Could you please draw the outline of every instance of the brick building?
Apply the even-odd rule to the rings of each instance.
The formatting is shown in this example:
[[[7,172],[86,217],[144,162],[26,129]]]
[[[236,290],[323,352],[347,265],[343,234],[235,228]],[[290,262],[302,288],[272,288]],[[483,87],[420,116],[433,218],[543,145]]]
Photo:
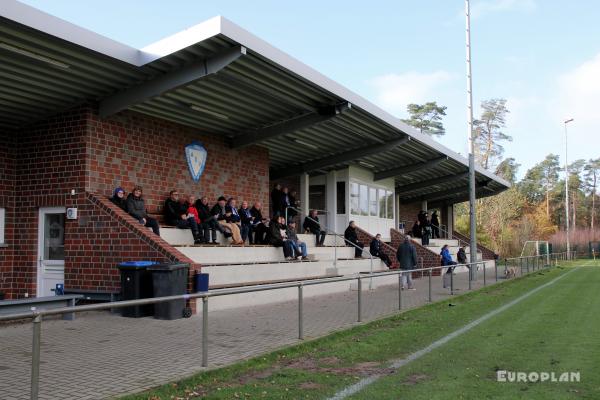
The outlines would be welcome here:
[[[332,231],[341,232],[352,218],[371,235],[379,231],[390,241],[390,229],[412,220],[419,209],[438,208],[448,231],[452,232],[452,204],[467,200],[466,160],[353,93],[225,19],[215,18],[140,50],[113,41],[22,4],[8,0],[0,11],[0,236],[0,290],[9,298],[46,294],[58,281],[77,289],[118,290],[117,262],[134,259],[189,262],[197,271],[201,266],[106,201],[115,187],[122,186],[128,193],[135,184],[142,185],[149,210],[157,212],[170,189],[213,199],[222,194],[252,201],[262,201],[268,210],[270,186],[275,182],[289,182],[299,194],[304,212],[309,208],[323,209],[322,220]],[[205,169],[197,182],[192,178],[184,148],[198,141],[207,151]],[[477,170],[478,197],[493,195],[507,188],[508,183],[481,168]],[[68,220],[66,209],[77,209],[77,215]]]

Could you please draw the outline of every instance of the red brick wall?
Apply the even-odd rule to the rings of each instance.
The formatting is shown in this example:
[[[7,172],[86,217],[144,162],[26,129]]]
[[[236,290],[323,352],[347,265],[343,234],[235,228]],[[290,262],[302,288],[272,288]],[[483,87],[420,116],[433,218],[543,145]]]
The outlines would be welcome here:
[[[416,202],[414,203],[407,203],[409,204],[400,203],[399,208],[399,212],[398,221],[402,222],[403,220],[407,226],[405,228],[407,231],[411,229],[414,223],[417,219],[418,214],[421,209],[421,202]]]
[[[481,251],[483,259],[484,260],[494,260],[495,258],[495,252],[490,249],[489,249],[478,243],[477,242],[477,247],[479,251]],[[456,231],[453,231],[453,238],[468,243],[470,242],[470,238]]]
[[[161,207],[170,190],[175,189],[184,194],[193,194],[197,197],[206,195],[212,205],[220,195],[238,197],[238,205],[242,200],[261,201],[267,213],[269,202],[269,158],[267,149],[256,146],[233,150],[229,148],[222,137],[214,136],[199,130],[129,111],[126,111],[104,120],[100,119],[95,112],[91,113],[88,123],[89,137],[89,162],[87,191],[110,195],[115,187],[122,186],[128,193],[136,183],[143,186],[145,199],[151,212]],[[202,142],[208,153],[205,170],[198,183],[193,181],[189,172],[183,148],[194,140]]]
[[[415,246],[419,263],[418,268],[430,268],[440,266],[441,262],[441,256],[433,252],[425,247],[413,241],[412,244]],[[405,236],[395,229],[390,229],[390,233],[392,242],[392,247],[397,249],[404,240]],[[438,269],[433,272],[433,276],[440,276],[440,270]],[[421,260],[423,260],[422,267],[421,264]]]

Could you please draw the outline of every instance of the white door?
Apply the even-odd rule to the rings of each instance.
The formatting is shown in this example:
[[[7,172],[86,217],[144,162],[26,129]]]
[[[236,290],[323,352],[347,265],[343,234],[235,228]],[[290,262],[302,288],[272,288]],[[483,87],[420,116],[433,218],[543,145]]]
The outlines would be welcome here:
[[[38,236],[38,263],[37,296],[49,296],[54,295],[54,290],[57,283],[64,283],[64,243],[65,221],[65,207],[51,207],[49,208],[40,208],[39,213]]]

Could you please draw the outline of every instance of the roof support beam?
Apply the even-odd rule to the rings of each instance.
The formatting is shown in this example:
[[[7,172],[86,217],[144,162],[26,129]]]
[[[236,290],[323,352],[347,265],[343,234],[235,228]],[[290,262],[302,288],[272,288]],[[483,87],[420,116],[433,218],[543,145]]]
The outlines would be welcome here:
[[[450,189],[442,191],[434,192],[423,195],[411,195],[404,197],[400,196],[401,201],[405,202],[420,201],[424,200],[427,201],[435,201],[458,196],[468,192],[469,189],[468,186],[462,186]],[[487,185],[490,181],[483,181],[476,184],[476,190],[488,190]]]
[[[374,174],[374,179],[375,181],[393,177],[407,175],[413,172],[419,171],[425,169],[432,168],[449,159],[449,156],[443,156],[428,161],[400,167],[390,169],[378,172]]]
[[[109,116],[125,109],[132,105],[138,104],[153,97],[160,95],[166,92],[188,84],[199,79],[218,72],[232,63],[242,56],[246,54],[246,48],[242,46],[237,46],[217,54],[207,59],[196,61],[179,69],[169,72],[165,74],[104,99],[100,102],[99,113],[101,117]]]
[[[396,192],[402,198],[404,193],[408,193],[417,190],[428,187],[451,182],[458,180],[464,179],[468,177],[468,172],[467,172],[456,175],[448,175],[411,184],[396,187]]]
[[[330,156],[321,158],[298,165],[273,171],[270,175],[271,179],[279,179],[300,174],[306,172],[306,173],[326,168],[335,165],[351,161],[374,154],[388,151],[409,141],[409,136],[381,143],[376,144],[356,149]]]
[[[235,135],[231,140],[231,148],[237,148],[245,147],[253,144],[271,139],[324,122],[331,119],[344,112],[351,109],[351,104],[346,102],[339,105],[322,107],[315,113],[308,113],[295,118],[279,122],[265,128],[253,130]]]

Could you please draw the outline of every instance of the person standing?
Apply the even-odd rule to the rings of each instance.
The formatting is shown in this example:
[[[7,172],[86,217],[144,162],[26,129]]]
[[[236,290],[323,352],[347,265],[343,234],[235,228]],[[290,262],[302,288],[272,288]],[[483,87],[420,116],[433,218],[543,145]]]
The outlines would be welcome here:
[[[370,244],[370,254],[374,257],[379,257],[389,269],[391,265],[391,262],[389,258],[383,251],[383,244],[381,241],[381,235],[377,234]]]
[[[428,219],[426,217],[425,221],[422,226],[422,232],[421,241],[423,246],[425,246],[429,245],[429,241],[431,234],[431,225]]]
[[[364,244],[358,240],[358,236],[356,228],[356,225],[354,221],[350,221],[349,225],[344,232],[344,236],[346,240],[346,245],[354,247],[355,251],[355,258],[362,258],[362,254],[364,246]]]
[[[436,210],[432,214],[431,219],[432,237],[433,239],[440,238],[440,231],[439,227],[440,225],[438,215]]]
[[[273,217],[281,215],[282,211],[281,209],[282,201],[282,194],[281,185],[279,184],[275,184],[273,189],[271,193],[271,209]]]
[[[404,239],[403,243],[399,245],[396,255],[396,257],[399,263],[401,271],[403,269],[402,276],[402,289],[407,288],[410,290],[415,290],[413,285],[412,276],[412,270],[416,269],[417,261],[417,255],[415,246],[411,243],[410,236],[406,235]]]
[[[127,212],[132,216],[138,220],[140,224],[144,225],[146,227],[150,227],[156,235],[160,236],[160,229],[157,220],[148,216],[144,200],[142,194],[142,186],[135,186],[132,192],[127,198],[126,204]]]
[[[316,237],[316,247],[323,246],[326,236],[326,232],[321,229],[317,213],[317,210],[310,210],[309,216],[305,217],[303,224],[303,229],[308,232],[314,234]]]

